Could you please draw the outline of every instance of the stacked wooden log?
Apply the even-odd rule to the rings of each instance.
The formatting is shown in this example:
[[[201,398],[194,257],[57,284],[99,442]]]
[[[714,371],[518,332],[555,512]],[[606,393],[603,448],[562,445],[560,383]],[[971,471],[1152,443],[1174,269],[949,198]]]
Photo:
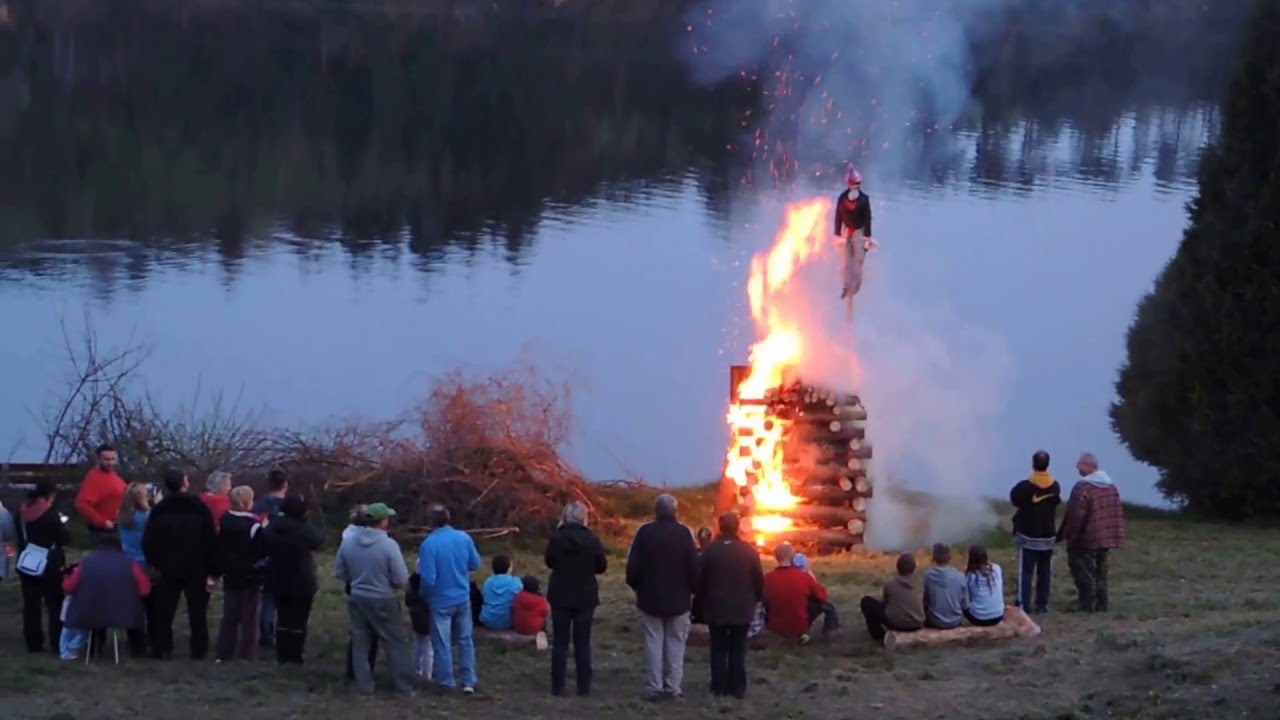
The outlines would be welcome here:
[[[769,391],[761,402],[767,406],[769,415],[778,419],[784,429],[782,447],[784,476],[799,503],[796,507],[780,512],[754,507],[748,488],[738,488],[738,510],[745,516],[752,514],[781,514],[791,519],[793,527],[770,535],[765,540],[770,547],[784,541],[820,552],[860,549],[863,543],[867,506],[873,492],[866,466],[872,455],[872,448],[866,441],[867,412],[858,397],[815,387],[795,379]],[[737,402],[736,389],[749,370],[744,365],[731,368],[731,384],[735,391],[732,401]]]

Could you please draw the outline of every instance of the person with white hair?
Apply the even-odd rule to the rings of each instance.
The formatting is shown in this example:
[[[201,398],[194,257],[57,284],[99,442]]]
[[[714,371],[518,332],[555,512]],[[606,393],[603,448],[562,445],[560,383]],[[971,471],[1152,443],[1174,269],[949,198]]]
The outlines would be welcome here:
[[[544,555],[545,564],[551,571],[546,601],[550,604],[553,633],[551,659],[551,692],[557,696],[565,694],[569,643],[573,643],[577,692],[580,697],[591,694],[593,675],[591,648],[591,631],[595,610],[599,603],[598,576],[607,570],[607,558],[599,539],[587,528],[588,514],[585,504],[572,501],[564,507],[561,520],[548,542]]]
[[[206,491],[200,495],[200,500],[208,507],[214,522],[215,530],[220,529],[221,520],[223,516],[233,508],[229,495],[232,485],[232,474],[225,471],[217,471],[210,474],[206,481]]]
[[[1125,520],[1119,492],[1111,478],[1099,468],[1098,461],[1094,454],[1087,452],[1081,455],[1077,463],[1077,469],[1081,478],[1072,489],[1057,540],[1067,544],[1068,563],[1078,594],[1078,610],[1082,612],[1106,612],[1109,608],[1108,581],[1108,557],[1111,550],[1123,547],[1125,539]]]
[[[698,551],[693,532],[677,520],[678,501],[674,496],[664,493],[655,499],[653,520],[640,527],[636,533],[627,556],[626,582],[635,593],[637,606],[641,613],[641,623],[649,700],[660,700],[681,697],[685,649],[691,623],[692,595],[698,579]]]

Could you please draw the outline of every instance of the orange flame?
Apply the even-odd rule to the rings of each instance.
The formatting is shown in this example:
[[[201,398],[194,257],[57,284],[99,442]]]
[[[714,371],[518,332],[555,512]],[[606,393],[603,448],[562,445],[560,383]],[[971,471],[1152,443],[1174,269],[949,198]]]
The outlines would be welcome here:
[[[750,373],[737,387],[737,400],[731,404],[727,416],[731,437],[725,473],[739,488],[751,488],[750,528],[758,545],[763,545],[766,536],[790,529],[793,521],[781,513],[799,504],[784,473],[782,439],[789,423],[770,412],[765,400],[769,391],[782,385],[788,372],[798,364],[804,353],[804,342],[794,310],[781,296],[799,267],[823,250],[829,240],[823,224],[830,215],[832,203],[824,197],[788,205],[784,224],[767,254],[753,256],[748,283],[749,304],[759,340],[752,346],[749,356]]]

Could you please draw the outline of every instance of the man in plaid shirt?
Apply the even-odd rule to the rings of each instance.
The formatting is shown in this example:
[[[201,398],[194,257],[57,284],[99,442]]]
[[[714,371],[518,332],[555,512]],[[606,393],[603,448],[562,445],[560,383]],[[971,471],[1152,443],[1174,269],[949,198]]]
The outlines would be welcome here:
[[[1104,612],[1108,610],[1107,566],[1109,550],[1123,547],[1125,536],[1125,525],[1120,496],[1113,482],[1106,473],[1098,469],[1097,458],[1091,453],[1083,453],[1076,464],[1081,479],[1072,489],[1063,521],[1057,535],[1057,540],[1067,542],[1068,562],[1078,593],[1080,612]]]

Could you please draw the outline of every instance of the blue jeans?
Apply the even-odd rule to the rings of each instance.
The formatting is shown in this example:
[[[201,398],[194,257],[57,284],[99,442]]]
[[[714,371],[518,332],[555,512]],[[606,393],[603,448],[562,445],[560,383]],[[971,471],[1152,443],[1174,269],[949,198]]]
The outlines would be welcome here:
[[[437,684],[445,688],[455,688],[453,665],[452,646],[455,642],[459,649],[459,673],[462,686],[475,688],[477,682],[475,652],[472,633],[473,626],[470,601],[445,609],[431,608],[431,631],[430,636],[434,657],[434,678]]]

